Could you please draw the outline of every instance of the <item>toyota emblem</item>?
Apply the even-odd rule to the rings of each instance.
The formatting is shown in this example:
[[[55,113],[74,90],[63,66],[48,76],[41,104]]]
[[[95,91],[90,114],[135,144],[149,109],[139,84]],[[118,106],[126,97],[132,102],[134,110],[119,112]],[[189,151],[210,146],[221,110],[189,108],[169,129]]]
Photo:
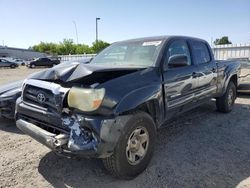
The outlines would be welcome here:
[[[41,104],[45,102],[46,98],[44,93],[38,93],[37,95],[37,99],[40,104],[41,102]]]

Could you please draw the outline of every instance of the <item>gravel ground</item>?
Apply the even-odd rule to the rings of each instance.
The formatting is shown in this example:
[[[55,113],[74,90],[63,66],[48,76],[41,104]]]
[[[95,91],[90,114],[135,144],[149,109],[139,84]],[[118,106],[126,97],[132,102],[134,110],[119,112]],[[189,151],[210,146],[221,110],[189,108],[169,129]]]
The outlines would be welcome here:
[[[217,112],[213,101],[210,102],[188,113],[169,123],[158,132],[157,143],[154,156],[147,170],[136,178],[130,181],[118,180],[107,174],[101,162],[96,159],[70,159],[57,156],[47,148],[20,132],[16,127],[14,122],[0,118],[0,187],[111,187],[192,187],[217,187],[221,188],[236,187],[250,187],[250,94],[241,94],[237,100],[234,110],[229,114],[222,114]],[[7,83],[10,79],[15,80],[23,78],[30,73],[41,69],[30,70],[23,67],[15,70],[0,70],[0,84]]]
[[[0,85],[8,83],[15,81],[17,81],[21,79],[23,79],[30,74],[34,73],[35,72],[42,71],[43,69],[44,68],[39,68],[31,69],[24,66],[19,66],[19,67],[15,69],[5,68],[0,68]]]

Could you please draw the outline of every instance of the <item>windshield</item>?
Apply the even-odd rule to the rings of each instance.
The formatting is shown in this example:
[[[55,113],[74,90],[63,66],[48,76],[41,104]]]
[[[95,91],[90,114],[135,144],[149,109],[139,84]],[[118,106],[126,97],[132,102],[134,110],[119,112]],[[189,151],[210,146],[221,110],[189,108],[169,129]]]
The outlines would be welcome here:
[[[161,48],[163,44],[163,41],[159,40],[155,41],[140,41],[124,42],[120,42],[112,44],[112,45],[105,49],[96,56],[90,63],[93,64],[111,65],[118,66],[126,66],[147,67],[152,66],[154,65],[156,61]]]

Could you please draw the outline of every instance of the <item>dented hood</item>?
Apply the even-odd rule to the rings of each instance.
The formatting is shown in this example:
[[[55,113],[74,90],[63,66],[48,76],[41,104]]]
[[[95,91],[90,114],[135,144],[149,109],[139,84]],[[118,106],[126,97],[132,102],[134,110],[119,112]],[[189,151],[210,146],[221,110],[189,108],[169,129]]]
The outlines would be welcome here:
[[[116,73],[116,77],[118,77],[128,73],[133,72],[139,69],[143,69],[140,67],[132,67],[112,66],[92,64],[86,64],[75,62],[71,62],[69,63],[64,63],[60,65],[54,67],[34,74],[29,77],[29,78],[48,81],[60,81],[65,83],[68,82],[74,82],[74,81],[83,79],[84,77],[88,77],[92,76],[93,78],[91,79],[95,79],[95,74],[99,75],[96,77],[100,77],[100,73],[104,74],[107,73],[107,74]],[[117,76],[117,73],[121,73],[119,74]]]

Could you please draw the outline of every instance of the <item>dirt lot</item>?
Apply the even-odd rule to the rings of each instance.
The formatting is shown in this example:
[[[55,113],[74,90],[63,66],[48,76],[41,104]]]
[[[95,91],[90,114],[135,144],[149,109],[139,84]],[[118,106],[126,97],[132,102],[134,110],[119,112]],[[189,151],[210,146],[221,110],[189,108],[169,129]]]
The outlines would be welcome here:
[[[0,85],[12,82],[12,81],[16,81],[22,79],[23,79],[27,76],[35,72],[41,71],[44,69],[40,68],[31,69],[24,66],[19,66],[18,68],[14,69],[4,68],[0,68]]]
[[[15,123],[12,121],[0,119],[0,187],[131,187],[217,187],[221,188],[236,187],[250,187],[250,95],[245,94],[241,94],[237,100],[234,110],[229,114],[222,114],[217,112],[213,101],[210,102],[189,113],[184,114],[179,118],[160,130],[158,134],[157,143],[154,156],[149,166],[145,172],[132,181],[117,180],[106,173],[100,161],[95,159],[70,159],[59,157],[48,149],[22,133],[15,127]],[[9,82],[9,80],[17,80],[23,78],[32,72],[42,70],[38,69],[32,70],[24,68],[20,68],[16,70],[5,69],[0,71],[0,85]]]

